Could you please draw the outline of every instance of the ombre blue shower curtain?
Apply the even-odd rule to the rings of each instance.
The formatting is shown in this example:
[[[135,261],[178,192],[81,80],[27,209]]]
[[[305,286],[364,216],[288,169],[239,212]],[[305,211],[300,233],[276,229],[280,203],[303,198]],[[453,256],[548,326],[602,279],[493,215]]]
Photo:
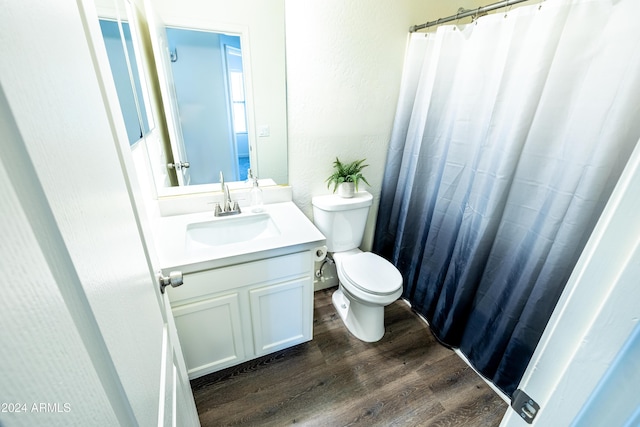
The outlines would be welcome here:
[[[640,34],[637,21],[640,5],[637,0],[547,0],[539,4],[483,17],[465,27],[445,26],[430,34],[412,34],[406,58],[401,90],[384,177],[373,250],[394,262],[404,277],[404,297],[426,318],[435,335],[445,344],[460,349],[475,368],[510,396],[515,390],[567,280],[631,152],[640,137]]]

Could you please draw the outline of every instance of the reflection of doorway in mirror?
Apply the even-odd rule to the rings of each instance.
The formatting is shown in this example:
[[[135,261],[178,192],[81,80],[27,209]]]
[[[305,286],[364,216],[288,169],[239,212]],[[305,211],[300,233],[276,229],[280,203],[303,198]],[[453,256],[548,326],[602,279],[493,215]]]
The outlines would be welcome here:
[[[142,93],[142,89],[138,67],[134,52],[134,48],[130,28],[127,22],[118,23],[117,21],[106,19],[100,19],[99,21],[112,73],[130,145],[132,145],[141,139],[150,129],[150,124]],[[131,88],[135,86],[135,91]]]
[[[247,140],[246,119],[242,118],[239,109],[244,107],[244,89],[230,86],[239,77],[230,75],[230,70],[242,72],[240,37],[204,31],[167,27],[166,31],[172,58],[171,66],[185,148],[190,165],[191,185],[218,182],[219,172],[223,171],[226,181],[237,181],[246,179],[246,165],[239,166],[239,157],[244,155],[249,156],[248,145],[242,142]]]
[[[243,181],[247,179],[247,172],[250,166],[250,159],[246,112],[246,105],[242,56],[241,50],[225,44],[225,58],[227,66],[227,77],[231,107],[232,124],[234,131],[239,174],[239,180]]]

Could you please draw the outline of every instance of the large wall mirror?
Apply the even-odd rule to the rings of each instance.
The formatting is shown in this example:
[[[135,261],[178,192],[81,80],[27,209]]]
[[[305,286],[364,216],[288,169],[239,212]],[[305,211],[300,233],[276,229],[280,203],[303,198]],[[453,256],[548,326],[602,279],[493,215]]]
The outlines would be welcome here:
[[[246,1],[239,9],[217,1],[195,0],[175,10],[160,0],[96,0],[100,24],[130,143],[133,149],[145,149],[157,196],[210,191],[223,171],[226,181],[245,182],[249,168],[261,178],[269,178],[280,185],[287,182],[286,90],[284,54],[284,0],[252,0],[256,7],[247,8]]]

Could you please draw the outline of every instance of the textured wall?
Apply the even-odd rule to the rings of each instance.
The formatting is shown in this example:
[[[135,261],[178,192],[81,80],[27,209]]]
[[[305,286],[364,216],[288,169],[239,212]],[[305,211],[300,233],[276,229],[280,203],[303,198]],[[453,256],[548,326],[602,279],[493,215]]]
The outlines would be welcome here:
[[[364,171],[371,187],[364,187],[374,195],[374,207],[371,211],[363,248],[370,249],[387,149],[397,101],[404,55],[410,26],[454,14],[458,7],[479,7],[480,1],[469,0],[453,3],[448,0],[351,0],[347,2],[336,0],[285,0],[289,158],[289,181],[293,188],[294,201],[311,219],[312,215],[311,196],[329,193],[324,180],[332,173],[332,162],[336,156],[345,161],[366,158],[369,165]]]

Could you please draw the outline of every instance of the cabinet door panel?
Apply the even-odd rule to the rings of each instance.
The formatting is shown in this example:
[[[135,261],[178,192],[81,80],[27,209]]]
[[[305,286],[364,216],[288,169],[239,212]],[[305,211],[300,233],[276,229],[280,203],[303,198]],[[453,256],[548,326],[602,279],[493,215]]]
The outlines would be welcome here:
[[[280,282],[309,274],[309,270],[313,270],[313,262],[310,251],[306,251],[265,259],[257,261],[186,274],[184,280],[184,285],[173,289],[168,293],[172,306],[176,306],[190,303],[204,299],[213,294],[230,293],[247,286],[257,286],[262,283],[279,281]]]
[[[250,297],[251,312],[256,356],[267,354],[312,339],[312,283],[310,278],[305,277],[293,281],[251,289],[249,293]]]
[[[245,352],[242,337],[240,311],[238,294],[231,294],[173,308],[173,312],[185,359],[190,379],[242,362],[245,358]]]

